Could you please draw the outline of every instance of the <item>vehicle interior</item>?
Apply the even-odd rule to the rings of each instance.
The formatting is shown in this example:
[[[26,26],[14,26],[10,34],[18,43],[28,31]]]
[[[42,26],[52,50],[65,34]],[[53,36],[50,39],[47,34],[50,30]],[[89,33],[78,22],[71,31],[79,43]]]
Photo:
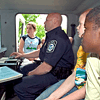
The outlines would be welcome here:
[[[16,31],[17,30],[16,25],[16,15],[19,14],[46,14],[54,12],[57,12],[63,15],[66,15],[67,17],[67,32],[68,36],[71,36],[72,29],[71,25],[74,24],[75,24],[75,30],[78,24],[78,19],[81,13],[86,10],[86,9],[95,7],[96,6],[100,5],[100,0],[0,0],[0,34],[0,58],[4,56],[8,56],[13,52],[17,51],[17,47],[18,43],[17,42],[17,38],[16,38],[18,34]],[[1,100],[6,100],[4,99],[3,99]]]

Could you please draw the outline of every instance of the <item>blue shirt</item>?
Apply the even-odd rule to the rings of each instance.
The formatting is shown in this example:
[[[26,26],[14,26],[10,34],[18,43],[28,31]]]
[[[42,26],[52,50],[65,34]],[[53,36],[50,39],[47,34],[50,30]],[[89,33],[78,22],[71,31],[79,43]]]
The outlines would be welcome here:
[[[40,52],[39,56],[42,62],[44,62],[44,61],[53,67],[67,67],[68,69],[72,69],[72,68],[74,65],[74,56],[72,48],[72,46],[67,35],[61,28],[62,27],[58,27],[46,33],[46,39],[41,49],[40,48]]]
[[[22,38],[24,41],[24,52],[27,53],[31,52],[38,49],[37,48],[37,47],[41,42],[40,38],[36,37],[32,38],[27,35],[23,35]]]

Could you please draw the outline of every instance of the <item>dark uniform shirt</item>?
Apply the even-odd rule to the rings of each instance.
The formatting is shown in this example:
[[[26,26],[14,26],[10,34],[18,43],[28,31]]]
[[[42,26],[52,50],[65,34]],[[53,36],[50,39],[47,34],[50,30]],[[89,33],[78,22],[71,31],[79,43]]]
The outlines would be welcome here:
[[[72,50],[72,46],[67,35],[61,28],[62,27],[58,27],[46,33],[46,39],[41,49],[40,48],[40,52],[39,56],[42,62],[44,62],[44,61],[53,67],[53,69],[57,68],[58,67],[63,67],[71,70],[72,68],[73,70],[74,62],[74,55]]]

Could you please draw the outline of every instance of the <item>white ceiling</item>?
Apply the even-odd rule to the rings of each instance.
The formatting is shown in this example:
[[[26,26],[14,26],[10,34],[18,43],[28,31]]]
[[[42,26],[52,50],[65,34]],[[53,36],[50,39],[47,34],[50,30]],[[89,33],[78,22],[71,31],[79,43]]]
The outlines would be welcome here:
[[[100,0],[0,0],[0,10],[16,10],[21,13],[43,13],[58,12],[63,14],[70,13],[79,14],[85,10],[89,8],[93,7],[97,5],[100,5]]]

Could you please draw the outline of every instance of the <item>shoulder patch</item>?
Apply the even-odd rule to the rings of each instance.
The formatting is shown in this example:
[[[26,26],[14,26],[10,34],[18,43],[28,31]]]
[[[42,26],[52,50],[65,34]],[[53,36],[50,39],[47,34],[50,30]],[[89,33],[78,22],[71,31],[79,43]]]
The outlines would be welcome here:
[[[55,49],[57,42],[56,40],[51,40],[48,44],[46,52],[48,53],[52,53]]]

